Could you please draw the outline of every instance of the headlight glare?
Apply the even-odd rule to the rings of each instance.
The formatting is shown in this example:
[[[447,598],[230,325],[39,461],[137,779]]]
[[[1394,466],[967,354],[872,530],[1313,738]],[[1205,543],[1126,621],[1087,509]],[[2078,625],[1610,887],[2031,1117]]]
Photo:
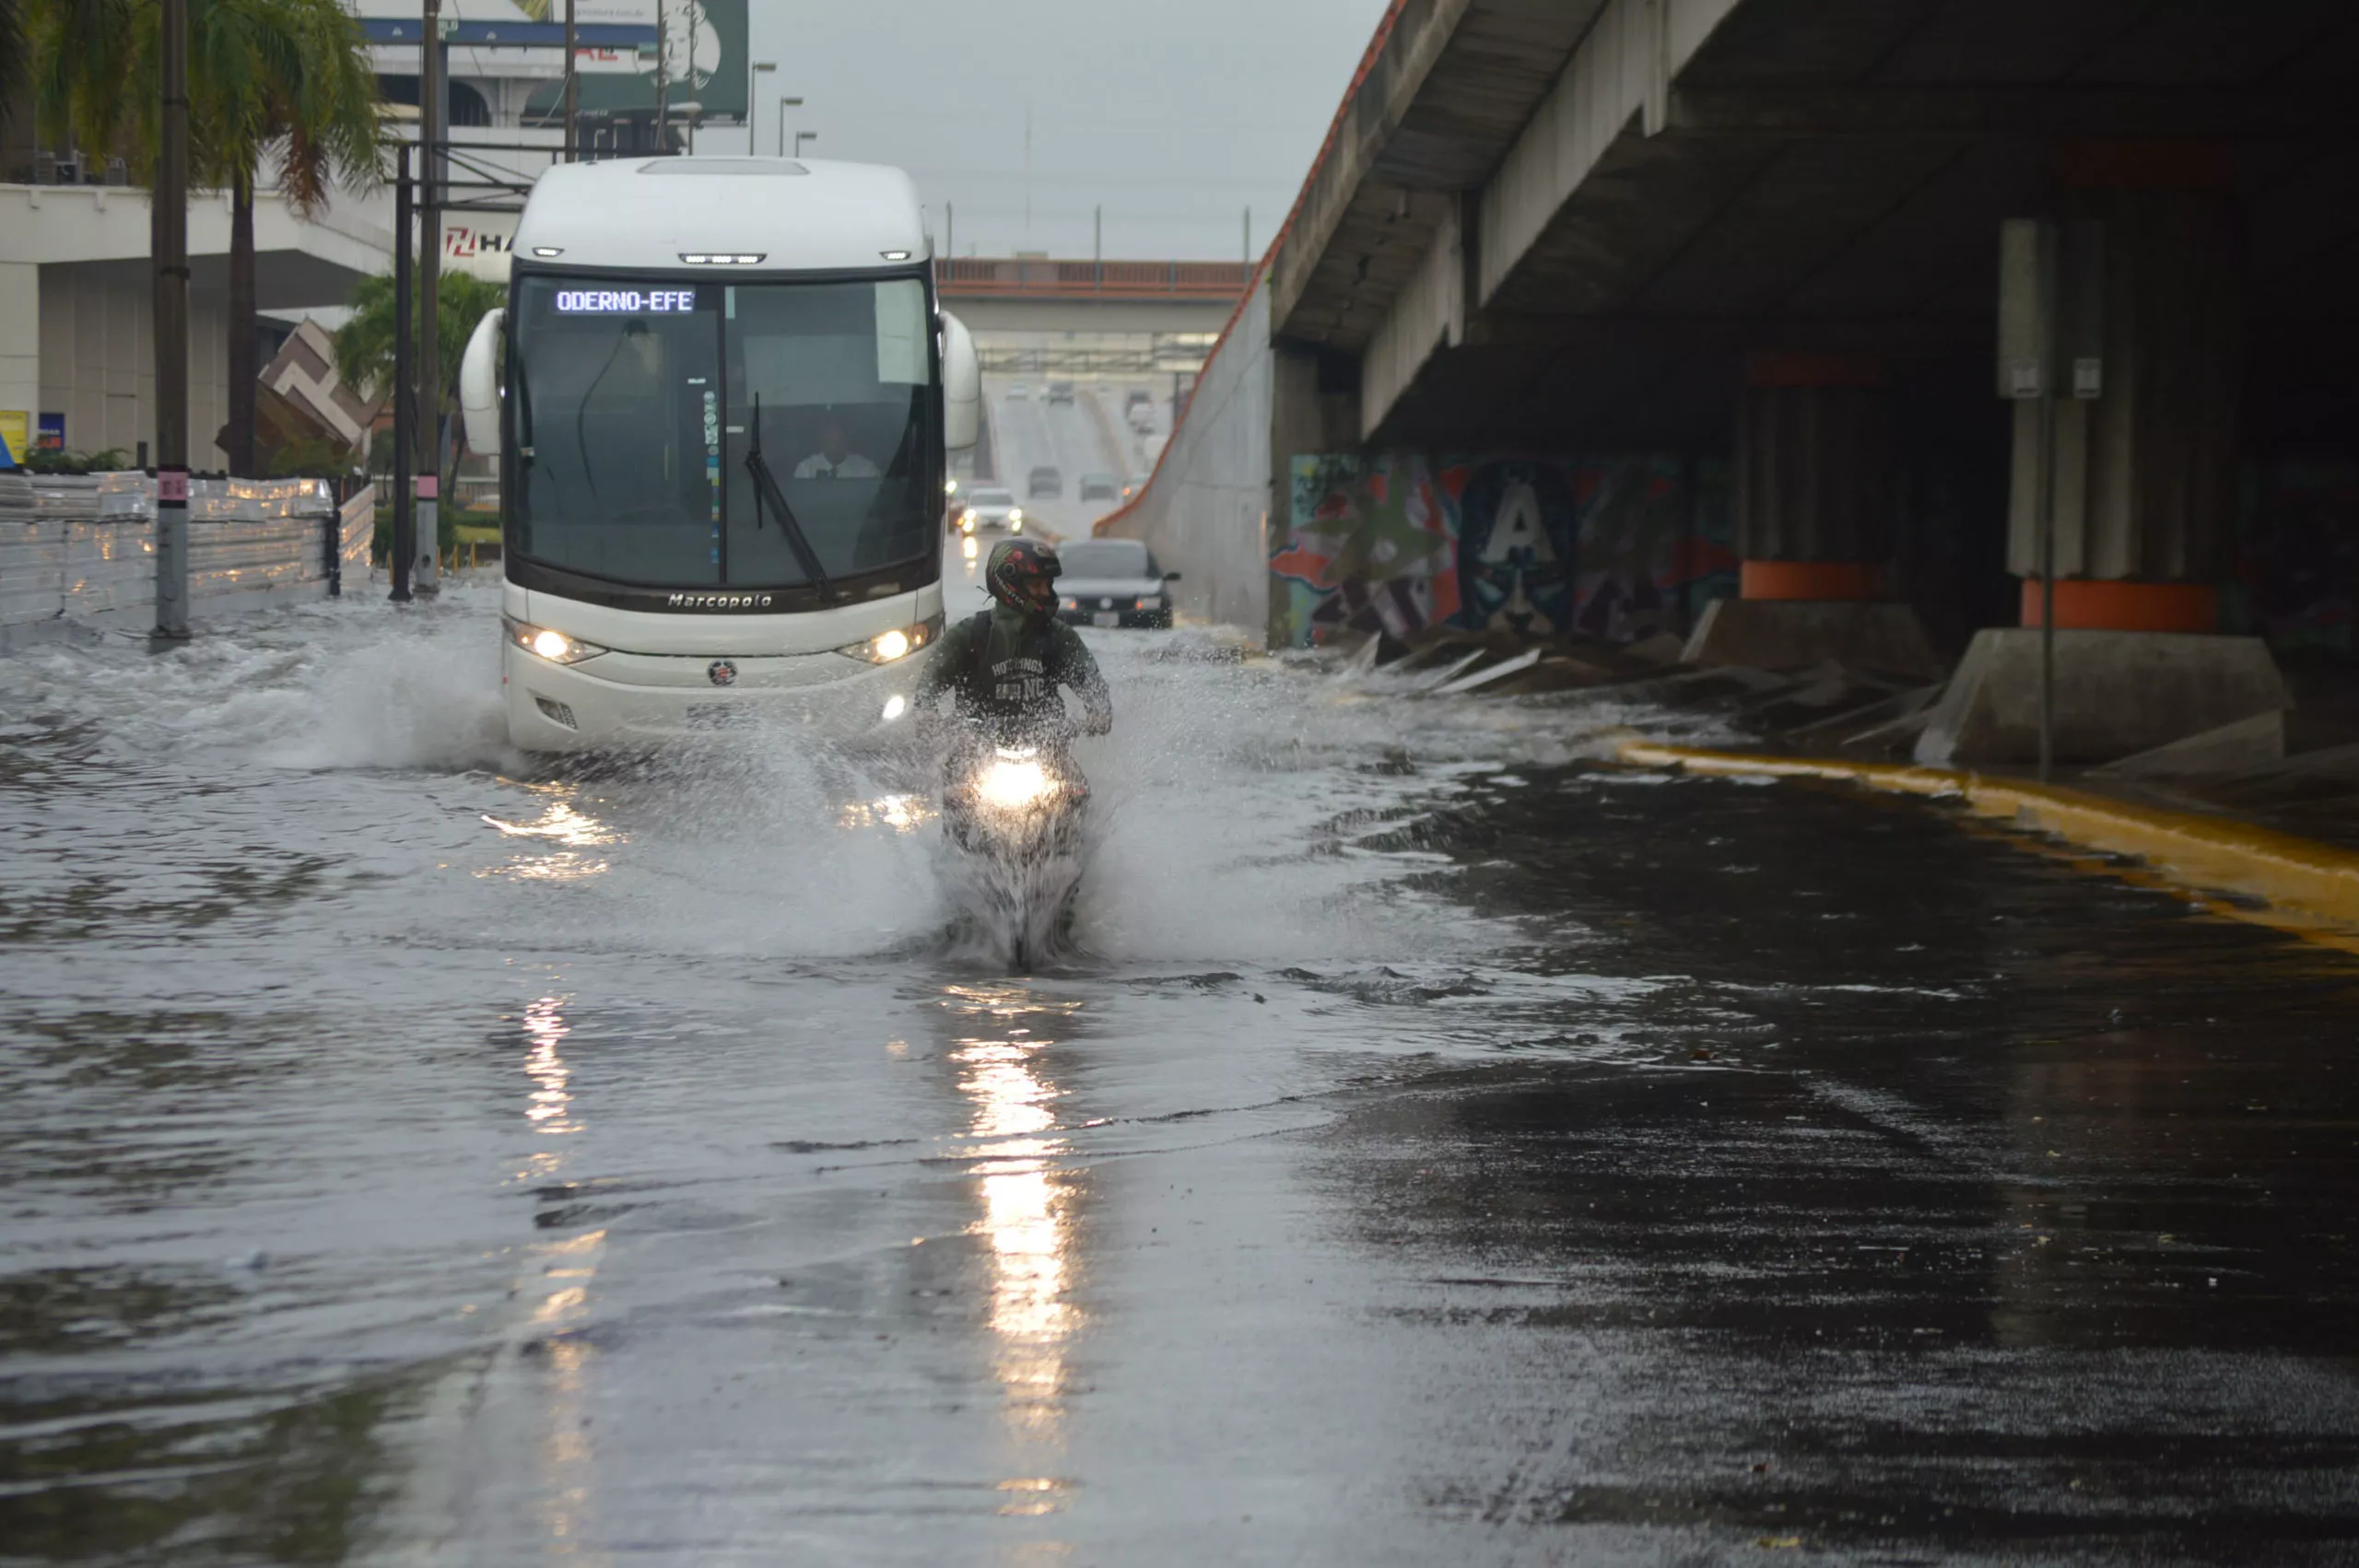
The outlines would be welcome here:
[[[589,643],[553,629],[509,619],[505,622],[511,640],[520,648],[542,659],[559,664],[576,663],[607,651],[604,647]]]
[[[939,635],[943,623],[942,617],[937,615],[928,621],[903,628],[892,628],[865,640],[843,646],[836,651],[876,664],[894,662],[928,645]]]

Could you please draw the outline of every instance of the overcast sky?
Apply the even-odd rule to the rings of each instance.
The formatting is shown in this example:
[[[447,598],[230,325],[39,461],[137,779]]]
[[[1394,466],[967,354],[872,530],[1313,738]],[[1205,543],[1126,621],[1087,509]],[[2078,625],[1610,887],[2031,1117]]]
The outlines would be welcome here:
[[[955,205],[957,253],[1009,254],[1020,249],[1083,258],[1091,254],[1093,208],[1103,204],[1105,253],[1111,258],[1237,259],[1242,252],[1242,212],[1251,207],[1254,252],[1262,250],[1291,204],[1385,5],[1377,0],[751,0],[755,59],[779,62],[778,72],[757,78],[757,131],[764,150],[775,150],[780,95],[803,96],[806,105],[788,111],[788,129],[817,132],[807,155],[898,164],[915,177],[940,246],[945,204]],[[1031,122],[1030,180],[1026,179],[1025,131],[1027,105]]]

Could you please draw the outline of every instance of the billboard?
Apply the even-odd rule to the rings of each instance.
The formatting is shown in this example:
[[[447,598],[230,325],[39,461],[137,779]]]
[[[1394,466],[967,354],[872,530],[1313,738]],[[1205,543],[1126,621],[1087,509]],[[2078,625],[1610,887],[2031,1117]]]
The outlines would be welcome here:
[[[743,123],[747,111],[748,41],[747,0],[575,0],[575,22],[660,27],[667,40],[670,104],[698,103],[701,122]],[[656,56],[626,50],[585,49],[577,51],[578,100],[581,111],[610,116],[651,116],[654,111]],[[538,86],[529,99],[524,117],[528,123],[550,123],[562,114],[562,80]],[[564,0],[518,0],[534,20],[562,23]]]

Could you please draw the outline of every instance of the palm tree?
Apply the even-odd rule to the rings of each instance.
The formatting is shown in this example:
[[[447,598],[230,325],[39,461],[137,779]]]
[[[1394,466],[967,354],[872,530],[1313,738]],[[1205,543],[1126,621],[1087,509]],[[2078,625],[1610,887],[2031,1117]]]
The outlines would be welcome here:
[[[392,275],[379,275],[361,280],[352,297],[353,316],[334,336],[336,368],[341,380],[354,388],[390,386],[394,368],[396,289]],[[446,416],[456,412],[459,372],[466,345],[483,314],[506,303],[504,286],[464,272],[444,272],[438,275],[438,344],[441,407]],[[412,331],[415,334],[423,313],[417,308],[422,288],[413,281]]]
[[[252,473],[257,342],[253,193],[263,170],[275,166],[275,184],[294,210],[308,217],[325,207],[336,184],[364,190],[382,178],[375,81],[358,25],[336,0],[189,0],[192,181],[231,193],[230,306],[226,334],[231,415],[223,440],[235,473]],[[135,180],[150,181],[158,144],[159,6],[141,0],[30,0],[34,99],[43,135],[123,156]]]
[[[233,474],[255,473],[255,415],[259,345],[253,197],[258,175],[267,162],[276,162],[276,187],[294,211],[308,218],[325,207],[337,182],[362,189],[381,178],[376,87],[358,26],[336,0],[195,0],[191,8],[192,120],[205,182],[228,189],[232,199],[227,361],[230,415],[223,443]]]
[[[13,115],[19,111],[19,99],[29,79],[30,17],[26,0],[0,0],[0,131],[6,130]]]

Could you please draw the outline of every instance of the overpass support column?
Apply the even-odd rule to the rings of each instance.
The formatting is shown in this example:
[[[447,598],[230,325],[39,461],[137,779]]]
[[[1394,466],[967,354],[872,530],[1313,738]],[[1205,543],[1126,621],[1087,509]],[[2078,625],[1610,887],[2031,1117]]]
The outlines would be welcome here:
[[[2067,300],[2101,310],[2101,330],[2066,328],[2102,348],[2098,396],[2065,398],[2057,404],[2051,490],[2056,540],[2056,755],[2062,764],[2105,764],[2204,734],[2210,765],[2230,769],[2283,756],[2285,690],[2271,652],[2259,638],[2216,635],[2237,461],[2246,293],[2230,148],[2213,143],[2103,142],[2063,143],[2054,151],[2060,211],[2066,222],[2060,266]],[[2025,762],[2036,756],[2040,678],[2037,404],[2015,404],[2008,568],[2022,580],[2022,626],[1978,633],[1917,748],[1919,760],[1941,763]]]
[[[2059,628],[2189,633],[2216,631],[2227,521],[2233,504],[2244,346],[2244,291],[2239,232],[2229,193],[2223,189],[2115,187],[2071,191],[2067,210],[2097,222],[2066,233],[2102,250],[2084,263],[2102,282],[2102,395],[2058,404],[2053,487]],[[2023,579],[2023,625],[2038,626],[2040,614],[2037,473],[2038,404],[2016,404],[2009,544],[2009,570]],[[2060,155],[2060,172],[2068,180],[2171,175],[2102,146]],[[2205,171],[2200,151],[2181,154],[2180,176],[2199,179]]]
[[[1883,363],[1877,356],[1766,352],[1751,356],[1737,417],[1733,489],[1742,598],[1708,606],[1686,651],[1690,662],[1789,667],[1834,660],[1857,667],[1931,677],[1939,666],[1913,610],[1892,601],[1895,465]]]

